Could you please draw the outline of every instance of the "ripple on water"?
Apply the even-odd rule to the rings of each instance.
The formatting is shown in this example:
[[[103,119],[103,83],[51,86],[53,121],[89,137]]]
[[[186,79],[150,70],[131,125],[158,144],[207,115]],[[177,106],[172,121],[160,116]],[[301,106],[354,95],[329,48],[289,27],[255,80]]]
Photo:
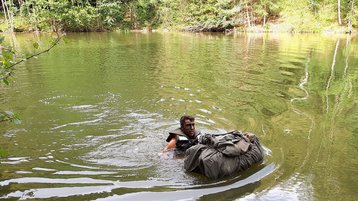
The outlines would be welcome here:
[[[88,142],[93,145],[93,150],[81,157],[84,160],[97,165],[101,165],[114,166],[120,168],[131,170],[150,167],[154,165],[153,158],[156,157],[162,146],[158,141],[162,141],[162,135],[158,135],[162,127],[166,128],[165,122],[157,122],[158,114],[152,113],[142,110],[137,110],[135,111],[129,111],[121,117],[122,121],[126,122],[127,125],[117,130],[112,130],[111,134],[107,135],[87,137]]]
[[[7,161],[3,160],[2,162],[1,160],[1,164],[8,164],[13,165],[23,163],[30,162],[31,158],[30,160],[30,157],[10,157],[12,158],[7,158]]]
[[[267,191],[263,192],[259,194],[251,194],[239,199],[238,200],[238,201],[261,200],[268,200],[272,201],[281,200],[290,200],[297,201],[302,199],[303,197],[308,200],[313,200],[314,196],[312,182],[312,178],[310,177],[306,177],[302,178],[301,179],[299,175],[294,175],[286,181],[277,184]]]
[[[141,150],[137,147],[142,147],[146,145],[141,139],[125,139],[123,140],[118,140],[114,142],[106,144],[101,145],[95,149],[97,150],[91,152],[87,154],[82,158],[92,163],[105,165],[116,166],[123,168],[134,167],[146,167],[151,165],[147,158],[147,153]]]

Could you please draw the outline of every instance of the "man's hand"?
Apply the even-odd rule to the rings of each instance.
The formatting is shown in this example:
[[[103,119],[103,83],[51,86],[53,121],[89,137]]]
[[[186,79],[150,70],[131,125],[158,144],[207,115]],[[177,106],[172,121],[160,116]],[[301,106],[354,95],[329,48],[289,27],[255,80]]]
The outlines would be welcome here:
[[[255,138],[256,138],[255,134],[251,133],[246,133],[245,136],[251,141],[249,142],[254,142]]]

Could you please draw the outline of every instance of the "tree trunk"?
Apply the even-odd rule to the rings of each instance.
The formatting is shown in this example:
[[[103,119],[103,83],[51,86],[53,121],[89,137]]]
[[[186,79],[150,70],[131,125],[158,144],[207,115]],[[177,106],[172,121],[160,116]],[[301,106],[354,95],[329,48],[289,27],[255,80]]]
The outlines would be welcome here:
[[[13,14],[8,5],[7,6],[7,2],[6,0],[2,0],[3,9],[4,11],[4,15],[8,31],[11,32],[15,31],[14,30],[14,27]],[[10,4],[12,4],[12,0],[9,0]]]
[[[8,9],[8,14],[10,17],[10,31],[13,32],[14,30],[14,15],[13,10],[12,6],[13,8],[13,4],[12,0],[9,0],[10,4],[9,6],[10,6]]]
[[[138,29],[137,28],[137,19],[135,5],[134,7],[133,3],[130,2],[127,4],[126,5],[128,8],[131,25],[131,28],[134,30]]]
[[[352,0],[351,4],[351,8],[348,20],[349,20],[348,23],[348,32],[351,33],[352,31],[352,22],[351,24],[352,19],[354,12],[353,14],[354,8],[354,0]]]
[[[266,22],[266,17],[267,9],[267,5],[265,5],[265,12],[263,22],[263,26],[265,26]]]
[[[338,15],[338,24],[341,25],[342,24],[341,19],[340,5],[341,7],[340,2],[340,0],[337,0],[337,7],[338,11],[337,9]]]
[[[266,22],[266,16],[264,16],[263,22],[263,26],[265,26]]]
[[[250,18],[248,8],[247,2],[246,4],[246,13],[247,19],[248,27],[251,27]]]
[[[4,13],[5,22],[6,24],[6,28],[10,27],[9,26],[9,22],[6,9],[6,5],[5,0],[1,0]]]
[[[252,22],[251,21],[251,26],[256,26],[255,22],[255,18],[253,14],[253,10],[252,7],[250,10],[250,14]]]

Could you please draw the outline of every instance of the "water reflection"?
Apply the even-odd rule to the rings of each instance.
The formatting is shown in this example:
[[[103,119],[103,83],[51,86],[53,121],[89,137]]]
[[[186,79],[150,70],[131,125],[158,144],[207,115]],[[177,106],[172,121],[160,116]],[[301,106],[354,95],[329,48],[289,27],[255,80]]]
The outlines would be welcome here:
[[[251,194],[239,199],[237,199],[238,201],[267,200],[290,200],[294,201],[298,200],[302,200],[302,198],[305,198],[305,200],[314,200],[314,194],[313,187],[311,183],[313,179],[308,177],[306,178],[300,178],[300,175],[294,175],[294,176],[283,183],[273,187],[270,190],[262,192],[259,195]]]

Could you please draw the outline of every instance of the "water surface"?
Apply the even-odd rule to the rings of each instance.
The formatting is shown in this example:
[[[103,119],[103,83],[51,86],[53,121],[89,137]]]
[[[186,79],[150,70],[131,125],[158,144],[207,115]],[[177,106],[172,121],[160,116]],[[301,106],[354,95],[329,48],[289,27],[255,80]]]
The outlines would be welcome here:
[[[0,149],[7,150],[8,156],[0,158],[0,199],[108,200],[296,200],[352,200],[357,196],[358,182],[358,127],[357,94],[358,38],[353,36],[292,35],[280,34],[240,34],[234,35],[175,33],[86,33],[68,35],[70,43],[58,45],[48,53],[27,61],[16,68],[15,81],[9,86],[0,86],[0,109],[14,111],[20,115],[23,124],[0,123]],[[238,129],[256,133],[266,148],[266,157],[263,163],[248,170],[220,180],[209,180],[202,176],[184,171],[182,159],[174,160],[162,158],[158,154],[165,145],[166,134],[179,126],[179,119],[184,113],[196,116],[197,127],[205,133],[216,133]],[[15,44],[18,51],[31,51],[32,41],[40,40],[42,46],[46,46],[48,37],[29,34],[17,34]]]

